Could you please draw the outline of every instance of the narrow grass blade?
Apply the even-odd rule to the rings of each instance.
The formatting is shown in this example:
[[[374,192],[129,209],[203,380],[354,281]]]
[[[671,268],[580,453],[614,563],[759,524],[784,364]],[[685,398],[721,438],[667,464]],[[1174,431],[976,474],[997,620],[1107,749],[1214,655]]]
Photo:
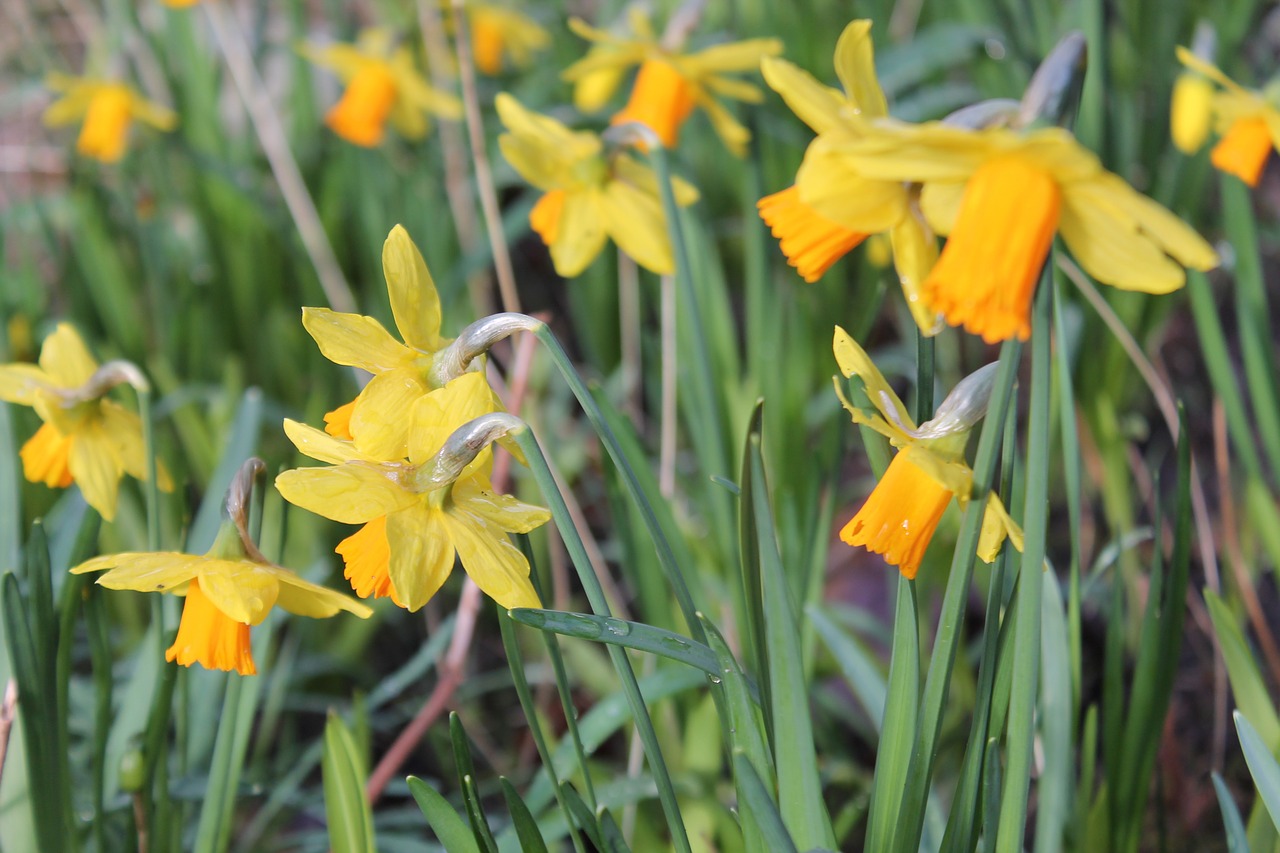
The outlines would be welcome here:
[[[1233,715],[1242,750],[1261,799],[1277,829],[1280,830],[1280,767],[1270,750],[1254,728],[1238,709]]]
[[[561,782],[561,789],[562,797],[567,804],[569,813],[574,823],[598,850],[605,849],[604,841],[594,814],[569,782]]]
[[[804,611],[839,667],[854,696],[863,708],[878,733],[884,722],[887,688],[886,679],[856,639],[833,621],[821,607],[811,605]]]
[[[1222,599],[1212,591],[1205,589],[1204,594],[1207,607],[1227,669],[1229,680],[1236,704],[1242,714],[1253,722],[1255,729],[1266,745],[1273,750],[1280,749],[1280,721],[1261,673],[1247,644],[1246,639],[1235,617]]]
[[[500,785],[519,840],[521,850],[527,853],[546,853],[547,847],[534,817],[512,784],[504,777],[499,777]]]
[[[466,822],[443,797],[418,777],[408,776],[407,781],[410,791],[432,830],[449,853],[480,853],[480,848]]]
[[[330,710],[323,735],[322,773],[325,809],[331,850],[335,853],[376,853],[371,807],[364,795],[366,773],[354,739],[338,715]]]
[[[906,788],[914,743],[916,739],[920,689],[920,657],[918,616],[914,583],[900,576],[898,581],[887,692],[879,725],[881,736],[877,750],[866,836],[866,850],[889,850],[893,838]]]
[[[1213,785],[1223,817],[1224,827],[1227,838],[1227,847],[1228,853],[1248,853],[1249,847],[1244,824],[1238,809],[1231,794],[1220,775],[1214,770],[1211,775]]]
[[[739,782],[740,795],[743,799],[739,806],[741,811],[750,813],[758,826],[768,850],[774,853],[798,853],[798,847],[788,831],[782,816],[752,764],[743,753],[734,752],[734,769]]]
[[[201,808],[195,849],[196,853],[225,853],[230,843],[236,798],[249,736],[251,731],[260,683],[256,678],[231,674],[226,677],[226,686],[222,713],[219,719],[206,795]]]
[[[1070,644],[1064,607],[1058,585],[1052,581],[1046,585],[1042,605],[1041,676],[1039,716],[1044,763],[1037,790],[1035,853],[1057,853],[1062,850],[1064,834],[1071,812],[1073,752],[1072,733],[1073,702],[1070,663]]]

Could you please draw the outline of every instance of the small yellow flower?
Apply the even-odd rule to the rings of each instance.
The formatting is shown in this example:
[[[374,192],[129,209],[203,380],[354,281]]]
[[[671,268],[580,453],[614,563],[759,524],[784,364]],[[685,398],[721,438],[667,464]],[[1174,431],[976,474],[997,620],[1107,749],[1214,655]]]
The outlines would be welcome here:
[[[598,255],[610,237],[637,263],[658,274],[670,274],[675,266],[656,180],[651,169],[619,151],[607,159],[601,139],[593,133],[572,131],[554,119],[531,112],[505,92],[496,98],[497,113],[507,130],[498,140],[505,158],[523,178],[544,192],[530,213],[530,224],[549,248],[557,272],[568,279],[577,275]],[[697,190],[677,178],[674,186],[677,203],[683,206],[697,201]]]
[[[434,458],[454,430],[475,418],[495,410],[493,395],[482,374],[468,373],[419,399],[409,416],[413,424],[407,462],[388,462],[361,454],[353,444],[293,421],[285,421],[285,430],[300,451],[332,467],[294,469],[280,474],[275,484],[289,502],[339,522],[366,525],[339,546],[354,588],[361,596],[390,594],[396,603],[412,611],[421,608],[448,578],[457,557],[479,588],[505,608],[541,606],[530,581],[528,561],[509,539],[508,532],[525,533],[548,521],[548,511],[495,492],[487,476],[492,454],[486,447],[450,482],[439,484],[429,479]]]
[[[1211,81],[1199,73],[1189,70],[1181,73],[1175,81],[1171,105],[1171,137],[1176,147],[1185,154],[1193,155],[1202,147],[1209,134],[1212,125],[1214,89]]]
[[[523,68],[531,64],[534,53],[544,50],[550,43],[550,34],[534,20],[517,9],[489,3],[467,2],[465,6],[470,29],[472,52],[476,66],[483,74],[497,76],[506,64],[516,68]]]
[[[816,141],[853,176],[876,175],[885,180],[923,183],[920,202],[924,216],[936,232],[950,236],[936,265],[920,286],[923,304],[989,342],[1030,335],[1030,300],[1054,235],[1059,233],[1079,264],[1099,282],[1127,290],[1166,294],[1184,285],[1186,267],[1207,271],[1218,263],[1217,255],[1205,240],[1168,210],[1131,188],[1121,177],[1109,172],[1065,130],[1049,128],[1020,131],[998,127],[975,130],[935,122],[918,125],[883,120],[867,124],[861,136],[831,132]],[[871,209],[858,216],[844,195],[866,182],[845,180],[837,169],[831,171],[822,197],[806,198],[822,216],[840,210],[842,225],[872,229],[886,211]]]
[[[1177,59],[1192,72],[1219,84],[1224,90],[1213,94],[1212,107],[1215,129],[1221,138],[1211,153],[1211,163],[1220,170],[1236,176],[1252,187],[1256,187],[1272,150],[1280,145],[1280,94],[1273,86],[1261,91],[1248,90],[1233,81],[1214,65],[1179,46],[1177,50]],[[1193,153],[1205,139],[1202,133],[1193,147],[1188,134],[1188,147],[1179,146],[1185,153]],[[1175,99],[1175,121],[1178,104]]]
[[[260,555],[247,553],[236,526],[225,521],[212,548],[202,557],[174,552],[116,554],[94,558],[70,570],[75,574],[107,570],[96,582],[109,589],[172,593],[186,597],[176,638],[165,657],[186,667],[198,662],[202,667],[253,675],[256,671],[250,647],[250,627],[261,623],[275,604],[296,615],[324,619],[344,610],[366,619],[373,611],[350,597],[303,580],[294,573],[260,559]]]
[[[20,451],[26,479],[62,489],[77,482],[87,502],[109,521],[114,518],[118,497],[119,482],[126,473],[143,480],[147,475],[141,423],[138,416],[103,396],[110,387],[122,381],[111,364],[101,370],[72,326],[62,323],[43,343],[38,366],[18,363],[0,365],[0,400],[33,407],[44,423]],[[162,469],[157,477],[160,488],[167,490],[172,486]]]
[[[763,95],[757,87],[727,75],[755,70],[763,57],[781,54],[783,44],[777,39],[756,39],[716,45],[694,52],[684,52],[685,31],[658,38],[646,13],[635,9],[628,15],[629,34],[618,35],[592,27],[576,17],[569,20],[571,30],[594,45],[585,57],[565,70],[562,78],[575,84],[575,102],[581,110],[590,112],[602,107],[612,96],[627,69],[637,65],[639,69],[628,104],[611,121],[615,124],[637,121],[649,126],[667,148],[675,147],[682,124],[698,106],[705,111],[722,140],[736,156],[743,156],[750,134],[714,96],[719,96],[759,104]]]
[[[843,90],[826,87],[796,65],[778,58],[764,58],[760,67],[766,82],[785,100],[792,111],[825,141],[811,145],[794,186],[759,200],[758,211],[777,239],[786,258],[807,282],[817,281],[832,265],[872,234],[888,234],[905,299],[920,330],[928,336],[941,328],[936,313],[928,309],[920,298],[920,287],[937,258],[936,239],[919,214],[915,191],[900,181],[889,181],[857,175],[826,143],[832,137],[859,139],[867,121],[888,116],[887,101],[876,77],[869,19],[849,22],[837,43],[833,62]],[[870,221],[871,230],[847,227],[846,216],[866,222],[869,209],[882,215]],[[830,190],[832,180],[840,186],[840,197]],[[820,213],[813,204],[824,206]]]
[[[461,103],[452,95],[435,90],[416,69],[411,52],[405,46],[396,46],[387,30],[370,29],[362,32],[355,45],[338,43],[323,47],[305,43],[299,50],[311,61],[334,71],[347,88],[342,97],[326,116],[325,123],[338,135],[356,145],[371,147],[378,145],[384,137],[386,122],[390,122],[402,136],[412,140],[423,138],[429,129],[429,115],[457,120],[462,114]]]
[[[117,162],[123,157],[130,127],[135,119],[163,131],[170,131],[176,126],[177,118],[175,113],[148,100],[131,88],[121,83],[91,77],[74,77],[54,72],[47,77],[46,86],[62,95],[44,111],[43,120],[47,127],[60,127],[83,121],[76,148],[81,155],[107,163]]]
[[[943,402],[933,419],[916,427],[899,399],[866,353],[842,328],[835,327],[833,350],[841,372],[847,378],[858,375],[876,411],[868,412],[849,403],[836,383],[836,392],[853,421],[883,434],[898,450],[882,478],[857,514],[841,529],[840,536],[845,543],[877,553],[909,579],[914,579],[929,543],[944,512],[953,497],[963,506],[970,500],[973,473],[964,461],[964,451],[971,429],[985,414],[995,365],[989,365],[962,381]],[[977,554],[987,564],[993,561],[1006,537],[1021,551],[1022,532],[993,492],[988,497]]]

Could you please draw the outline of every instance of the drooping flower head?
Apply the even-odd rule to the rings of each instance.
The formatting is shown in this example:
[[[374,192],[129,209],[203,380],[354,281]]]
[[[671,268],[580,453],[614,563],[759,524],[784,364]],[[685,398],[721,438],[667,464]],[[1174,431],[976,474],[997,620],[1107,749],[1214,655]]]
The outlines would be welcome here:
[[[105,396],[109,390],[124,381],[145,388],[145,381],[131,364],[116,361],[100,367],[72,326],[62,322],[42,344],[38,365],[17,363],[0,365],[0,400],[33,407],[44,423],[20,450],[25,478],[32,482],[42,482],[52,488],[65,488],[75,482],[90,505],[107,521],[114,519],[120,481],[126,473],[143,481],[146,477],[146,463],[140,418]],[[172,486],[162,468],[158,475],[158,485],[167,491]]]
[[[836,392],[853,421],[884,435],[898,450],[881,479],[858,513],[841,529],[840,536],[845,543],[877,553],[909,579],[914,579],[929,543],[952,497],[963,506],[971,499],[973,473],[964,460],[964,449],[973,426],[985,415],[995,367],[990,364],[961,381],[939,407],[935,418],[916,427],[905,407],[866,353],[842,328],[836,326],[833,345],[836,360],[845,379],[858,375],[875,410],[859,408],[848,401],[836,380]],[[993,492],[988,497],[977,554],[985,562],[992,562],[1006,537],[1021,551],[1023,535]]]
[[[166,660],[187,666],[197,663],[206,668],[251,675],[256,673],[250,642],[250,627],[261,623],[276,604],[294,614],[324,619],[344,610],[366,619],[371,613],[370,608],[345,595],[305,581],[292,572],[268,562],[248,540],[242,518],[225,520],[211,549],[202,556],[174,552],[114,554],[91,559],[70,570],[75,574],[107,570],[96,582],[109,589],[169,593],[186,597],[175,642],[166,652]]]
[[[920,286],[937,257],[936,241],[918,212],[917,190],[900,181],[881,180],[854,172],[833,149],[833,140],[861,137],[866,121],[888,116],[886,98],[876,78],[870,20],[856,20],[847,25],[836,45],[834,64],[843,89],[829,88],[795,65],[780,58],[764,58],[760,68],[767,83],[780,94],[794,113],[820,136],[806,155],[795,185],[759,200],[758,211],[777,239],[790,265],[808,282],[815,282],[837,261],[873,233],[888,233],[893,248],[895,264],[910,311],[924,334],[932,334],[940,328],[936,314],[926,309],[920,298]],[[860,222],[879,226],[872,230],[858,230],[844,225],[846,215]],[[824,208],[820,213],[813,205],[818,199]]]
[[[531,64],[534,54],[545,49],[550,43],[550,34],[534,20],[515,7],[493,3],[467,2],[464,6],[469,27],[473,59],[478,70],[489,76],[497,76],[505,67],[524,68]]]
[[[1179,46],[1177,52],[1178,60],[1205,83],[1211,80],[1223,88],[1212,94],[1211,107],[1214,127],[1220,138],[1211,152],[1211,161],[1218,170],[1234,175],[1252,187],[1256,187],[1271,153],[1280,143],[1280,83],[1274,83],[1260,91],[1247,89],[1234,82],[1212,63]],[[1206,134],[1201,133],[1198,139],[1188,138],[1178,146],[1186,153],[1194,153],[1203,142]],[[1175,131],[1178,104],[1175,99]]]
[[[455,440],[455,431],[494,411],[494,396],[481,373],[466,373],[424,396],[413,405],[407,461],[392,462],[368,457],[350,443],[293,421],[285,421],[285,431],[301,452],[331,466],[284,471],[275,484],[286,500],[330,519],[364,526],[339,546],[347,567],[347,576],[360,596],[390,595],[394,602],[412,611],[422,607],[449,577],[456,558],[479,588],[505,608],[541,606],[529,578],[529,564],[507,533],[525,533],[548,521],[548,511],[495,492],[488,475],[491,459],[488,437],[469,434]]]
[[[593,44],[587,55],[564,71],[562,78],[575,84],[575,103],[584,113],[601,109],[612,96],[626,71],[634,65],[639,68],[628,104],[611,121],[615,124],[634,121],[647,125],[668,148],[676,146],[681,126],[696,108],[703,108],[725,145],[737,156],[743,156],[751,135],[717,99],[716,95],[757,104],[763,99],[758,87],[727,75],[756,70],[762,58],[782,53],[781,41],[767,38],[713,45],[698,51],[686,51],[685,43],[698,18],[689,5],[671,17],[664,35],[659,39],[645,10],[632,6],[626,19],[626,32],[615,33],[595,28],[576,18],[569,19],[572,31]]]
[[[162,131],[170,131],[177,125],[177,117],[175,113],[147,99],[127,85],[109,80],[52,73],[46,78],[46,86],[62,95],[45,110],[43,117],[44,124],[52,128],[65,126],[83,121],[76,148],[81,155],[107,163],[117,163],[124,155],[131,125],[136,120]]]
[[[326,116],[325,123],[338,135],[356,145],[372,148],[382,141],[388,120],[406,139],[418,140],[428,133],[430,115],[456,120],[462,116],[462,105],[453,95],[435,90],[418,71],[408,47],[396,44],[388,30],[370,29],[361,32],[355,44],[336,43],[324,47],[305,43],[299,50],[311,61],[334,71],[346,88],[342,97]]]
[[[655,176],[651,169],[620,150],[608,154],[600,137],[587,131],[573,131],[551,117],[531,112],[505,92],[496,98],[497,113],[507,130],[498,140],[505,158],[522,177],[544,193],[530,213],[530,224],[549,248],[557,273],[568,278],[578,275],[600,252],[610,238],[637,263],[658,274],[672,273],[674,262]],[[697,200],[697,190],[677,178],[674,187],[677,203],[686,206]]]

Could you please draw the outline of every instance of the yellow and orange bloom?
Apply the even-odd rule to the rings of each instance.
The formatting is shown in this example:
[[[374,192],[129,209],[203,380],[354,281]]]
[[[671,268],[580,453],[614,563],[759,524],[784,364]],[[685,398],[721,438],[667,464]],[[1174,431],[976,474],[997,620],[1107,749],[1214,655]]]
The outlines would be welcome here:
[[[920,286],[924,306],[989,342],[1029,336],[1031,298],[1055,234],[1060,235],[1077,262],[1099,282],[1127,290],[1166,294],[1185,284],[1185,267],[1207,271],[1219,262],[1210,244],[1168,210],[1134,190],[1122,178],[1108,171],[1064,129],[1050,128],[1026,130],[992,127],[977,130],[935,122],[918,125],[882,120],[868,123],[857,137],[837,131],[824,134],[814,143],[851,176],[875,174],[885,180],[921,183],[920,209],[936,233],[950,235],[939,259]],[[873,227],[885,211],[858,213],[842,195],[861,184],[843,179],[838,169],[828,170],[822,194],[806,198],[801,177],[802,196],[821,214],[837,218],[848,227]]]
[[[607,158],[602,140],[591,132],[575,132],[550,117],[531,112],[505,92],[496,98],[497,112],[507,131],[498,140],[505,158],[522,177],[544,193],[529,214],[531,226],[549,248],[558,274],[570,279],[583,271],[611,239],[639,265],[659,274],[668,274],[674,271],[674,260],[654,172],[621,151]],[[699,193],[691,186],[676,178],[674,188],[677,203],[683,206],[696,202]]]
[[[523,68],[530,65],[534,54],[547,48],[550,43],[550,34],[533,19],[515,8],[490,3],[468,2],[464,6],[470,31],[470,40],[474,62],[480,72],[489,76],[497,76],[506,68]]]
[[[395,603],[412,611],[421,608],[449,577],[456,558],[479,588],[505,608],[541,606],[529,578],[529,564],[507,534],[528,532],[549,520],[548,511],[495,492],[488,475],[492,457],[489,447],[467,449],[469,456],[458,460],[460,471],[440,482],[440,458],[453,431],[496,409],[493,394],[481,373],[466,373],[419,399],[411,411],[412,428],[407,461],[389,462],[361,454],[353,444],[293,421],[285,421],[285,431],[301,452],[331,466],[284,471],[276,480],[277,489],[289,502],[336,521],[364,526],[338,546],[354,589],[362,596],[390,595]]]
[[[372,28],[362,32],[356,44],[337,43],[323,47],[305,43],[300,50],[310,61],[333,70],[346,87],[342,97],[326,116],[325,123],[337,134],[348,141],[364,147],[374,147],[383,140],[388,121],[405,138],[415,140],[424,137],[430,128],[429,117],[433,115],[448,119],[461,118],[462,105],[454,96],[434,89],[418,71],[409,48],[395,45],[389,32]]]
[[[1261,91],[1246,89],[1233,81],[1214,65],[1182,47],[1177,47],[1177,58],[1204,87],[1210,80],[1223,88],[1212,94],[1211,106],[1204,105],[1205,96],[1202,91],[1193,98],[1175,88],[1174,113],[1174,141],[1186,153],[1192,153],[1200,147],[1207,135],[1195,126],[1196,133],[1192,133],[1193,123],[1207,121],[1206,115],[1211,112],[1215,129],[1220,138],[1211,152],[1211,162],[1219,170],[1235,176],[1252,187],[1256,187],[1271,153],[1280,143],[1280,92],[1273,86]]]
[[[250,628],[261,623],[276,604],[293,614],[326,619],[344,610],[365,619],[372,613],[369,607],[345,595],[305,581],[292,572],[262,560],[255,550],[246,549],[235,523],[225,521],[211,549],[202,557],[174,552],[116,554],[94,558],[70,570],[75,574],[107,570],[96,581],[107,589],[170,593],[186,597],[174,644],[166,652],[166,661],[249,675],[257,673],[250,644]]]
[[[16,363],[0,365],[0,400],[33,407],[44,423],[20,450],[25,478],[32,482],[42,482],[52,488],[65,488],[76,482],[86,501],[108,521],[115,517],[120,480],[126,473],[141,480],[146,478],[146,460],[139,417],[104,396],[113,385],[132,380],[137,368],[118,362],[99,367],[73,326],[63,323],[43,342],[38,365]],[[172,488],[167,475],[160,469],[157,484],[164,490]]]
[[[941,329],[936,312],[928,309],[920,299],[920,286],[937,258],[936,239],[918,210],[918,190],[900,181],[888,181],[856,175],[830,147],[831,137],[858,139],[866,122],[888,116],[886,99],[875,74],[870,20],[856,20],[847,25],[837,44],[833,63],[843,89],[827,87],[793,64],[778,58],[765,58],[760,65],[764,78],[796,114],[818,134],[793,186],[759,200],[758,209],[790,264],[808,282],[815,282],[837,261],[872,234],[887,234],[906,301],[921,331],[928,336]],[[847,195],[838,198],[828,191],[827,182],[835,179]],[[847,215],[859,220],[865,227],[853,228],[844,221]],[[869,209],[880,215],[868,221]],[[821,212],[814,207],[815,202],[824,206]]]
[[[124,156],[132,123],[136,120],[162,131],[170,131],[177,125],[176,113],[148,100],[129,86],[109,80],[87,77],[76,77],[55,73],[48,76],[45,84],[61,96],[45,110],[43,120],[45,125],[54,128],[82,122],[76,148],[79,154],[106,163],[116,163]]]
[[[917,427],[894,392],[864,350],[840,327],[835,328],[833,350],[843,377],[859,376],[875,410],[865,410],[850,403],[836,382],[836,392],[854,422],[868,427],[885,436],[899,450],[859,512],[839,531],[843,542],[882,555],[887,563],[897,566],[903,577],[914,579],[933,534],[953,497],[963,506],[971,499],[973,473],[964,462],[964,449],[973,426],[985,415],[995,365],[989,365],[960,382],[942,404],[933,419]],[[1022,547],[1022,534],[994,493],[988,496],[978,548],[978,557],[988,564],[994,560],[1006,537],[1019,551]]]
[[[676,145],[681,127],[697,107],[705,111],[721,139],[736,156],[743,156],[751,135],[715,97],[719,96],[756,104],[763,98],[759,88],[728,75],[756,70],[762,58],[782,53],[782,44],[778,39],[756,39],[716,45],[697,51],[685,52],[688,22],[673,19],[670,33],[658,38],[645,12],[633,9],[627,18],[627,33],[617,34],[592,27],[577,18],[570,19],[570,29],[593,45],[585,57],[564,71],[564,79],[575,84],[575,104],[586,113],[601,109],[613,95],[629,67],[639,67],[628,103],[610,122],[616,124],[635,121],[647,125],[668,149]]]

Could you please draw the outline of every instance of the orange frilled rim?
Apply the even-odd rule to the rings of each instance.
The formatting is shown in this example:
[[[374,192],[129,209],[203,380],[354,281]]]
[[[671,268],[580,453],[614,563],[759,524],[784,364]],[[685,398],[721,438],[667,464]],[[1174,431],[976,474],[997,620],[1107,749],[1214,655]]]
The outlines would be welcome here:
[[[759,214],[779,243],[780,248],[790,265],[809,283],[816,282],[837,261],[866,239],[867,234],[854,231],[825,218],[800,200],[797,186],[793,186],[760,199],[757,205]]]
[[[251,651],[250,625],[233,620],[216,607],[201,590],[198,580],[193,579],[188,587],[180,623],[174,644],[166,651],[166,661],[175,661],[185,667],[197,662],[205,668],[227,671],[233,670],[242,675],[254,675],[256,670]]]
[[[884,557],[889,564],[897,566],[902,575],[909,579],[914,579],[929,543],[953,494],[909,458],[909,454],[900,451],[892,460],[884,475],[860,510],[840,532],[841,540],[852,546],[865,548]]]

